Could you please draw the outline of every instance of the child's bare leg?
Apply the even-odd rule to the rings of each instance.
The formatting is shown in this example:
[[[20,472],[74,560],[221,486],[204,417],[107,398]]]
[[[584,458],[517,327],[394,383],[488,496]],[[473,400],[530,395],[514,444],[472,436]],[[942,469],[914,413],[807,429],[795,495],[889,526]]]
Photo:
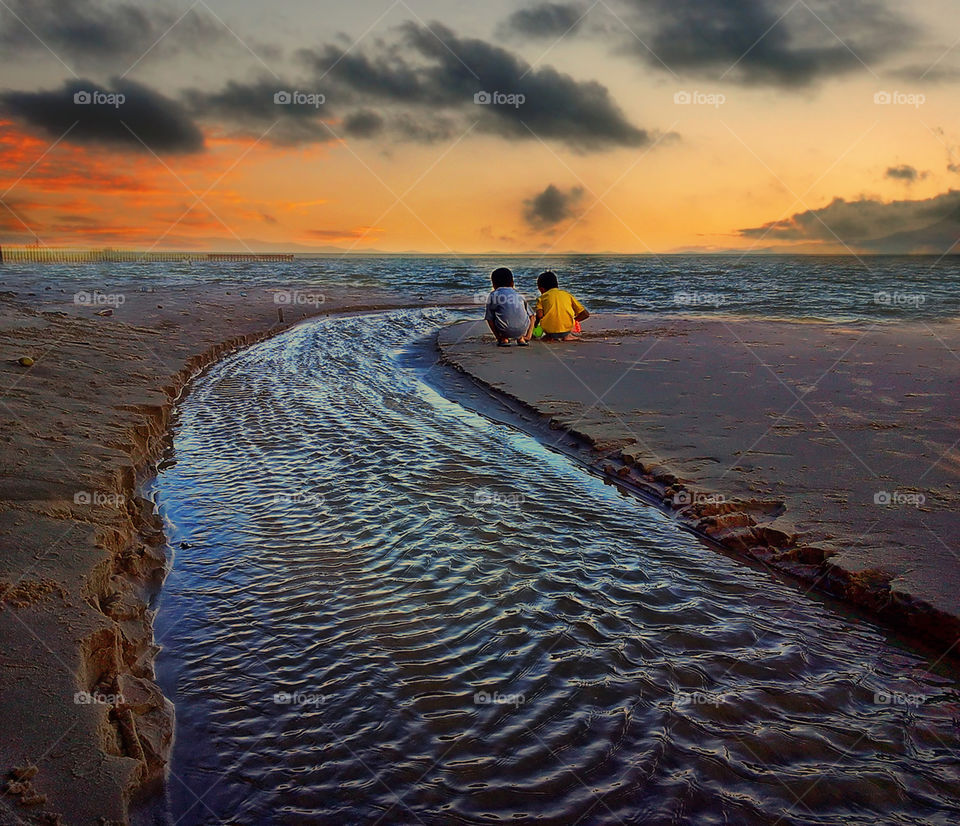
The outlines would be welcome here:
[[[532,340],[533,336],[533,330],[535,325],[533,317],[531,317],[528,327],[524,335],[517,339],[518,343],[524,343]]]

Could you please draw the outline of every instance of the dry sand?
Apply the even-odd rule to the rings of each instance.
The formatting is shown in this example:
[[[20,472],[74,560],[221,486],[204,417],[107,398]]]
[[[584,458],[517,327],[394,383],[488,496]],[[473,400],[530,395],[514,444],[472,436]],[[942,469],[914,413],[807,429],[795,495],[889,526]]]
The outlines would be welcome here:
[[[589,438],[596,463],[623,483],[672,501],[698,493],[722,493],[733,503],[697,502],[676,509],[680,517],[724,542],[854,596],[855,585],[893,618],[911,617],[930,638],[956,639],[957,575],[958,371],[956,325],[852,327],[725,320],[656,320],[609,317],[590,320],[586,342],[498,351],[483,340],[481,325],[457,325],[440,335],[445,357],[474,377],[536,409],[562,429]],[[152,618],[145,601],[164,573],[163,538],[149,504],[136,497],[136,480],[163,448],[172,404],[198,370],[230,350],[271,335],[312,314],[397,306],[391,298],[357,294],[326,295],[323,306],[288,305],[281,325],[271,291],[261,288],[169,286],[157,292],[133,292],[107,317],[40,283],[0,294],[0,668],[0,770],[4,775],[0,823],[103,823],[126,819],[129,802],[162,779],[172,728],[172,709],[153,683]],[[879,490],[925,494],[922,507],[874,505]],[[912,615],[894,596],[901,591],[922,601]],[[36,360],[30,368],[17,363],[25,355]]]
[[[95,316],[102,306],[76,306],[70,289],[51,290],[39,284],[0,294],[0,689],[0,770],[3,774],[0,822],[100,824],[125,821],[130,800],[154,788],[162,777],[173,728],[172,709],[154,683],[152,618],[145,601],[164,573],[163,539],[150,504],[136,497],[136,478],[161,452],[173,401],[196,372],[222,354],[275,333],[312,314],[395,306],[395,300],[370,298],[358,304],[358,294],[326,295],[324,305],[286,305],[284,324],[279,323],[272,292],[264,288],[170,287],[156,292],[130,291],[111,316]],[[36,360],[29,368],[18,363],[23,356]]]
[[[960,397],[960,327],[957,323],[847,324],[717,318],[651,318],[609,315],[589,319],[583,341],[569,344],[536,343],[525,349],[497,349],[482,322],[458,324],[441,332],[440,345],[445,360],[487,386],[545,416],[561,434],[573,433],[589,441],[594,467],[629,486],[653,496],[685,523],[732,549],[800,577],[865,608],[954,655],[960,648]]]

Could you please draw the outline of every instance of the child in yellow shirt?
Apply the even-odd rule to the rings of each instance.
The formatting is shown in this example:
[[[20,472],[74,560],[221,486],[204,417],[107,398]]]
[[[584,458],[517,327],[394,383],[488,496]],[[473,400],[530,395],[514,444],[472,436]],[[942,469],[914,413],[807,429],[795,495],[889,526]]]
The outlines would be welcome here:
[[[557,276],[553,271],[545,271],[537,278],[537,285],[540,295],[536,303],[536,322],[543,331],[545,340],[575,341],[572,334],[576,323],[586,320],[590,314],[573,295],[559,288]]]

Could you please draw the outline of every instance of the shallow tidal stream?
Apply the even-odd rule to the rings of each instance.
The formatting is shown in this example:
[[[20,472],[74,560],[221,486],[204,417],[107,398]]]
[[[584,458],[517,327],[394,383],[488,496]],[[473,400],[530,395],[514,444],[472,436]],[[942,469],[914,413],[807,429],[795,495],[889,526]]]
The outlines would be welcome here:
[[[853,612],[719,553],[681,530],[661,511],[622,494],[522,432],[484,418],[437,391],[439,366],[429,365],[429,337],[455,315],[431,309],[313,321],[228,358],[204,374],[179,406],[172,455],[149,489],[166,521],[174,561],[157,603],[158,680],[177,708],[177,734],[163,818],[167,823],[541,824],[952,824],[960,822],[960,687],[954,667],[932,661]]]

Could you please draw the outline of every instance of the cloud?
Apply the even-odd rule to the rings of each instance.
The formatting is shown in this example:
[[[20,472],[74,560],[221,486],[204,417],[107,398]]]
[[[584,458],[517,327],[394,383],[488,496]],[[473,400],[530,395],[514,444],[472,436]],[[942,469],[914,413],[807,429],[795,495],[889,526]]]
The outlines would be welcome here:
[[[591,8],[574,30],[612,44],[613,51],[675,76],[697,76],[720,82],[781,87],[802,87],[846,73],[864,70],[864,66],[884,61],[914,44],[918,30],[887,0],[806,0],[803,4],[788,0],[612,0],[606,9]],[[562,27],[575,23],[586,8],[574,3],[546,3],[515,11],[501,25],[499,31],[519,30],[526,37],[556,37],[563,34]]]
[[[115,67],[117,59],[133,62],[155,48],[167,52],[203,47],[208,50],[212,42],[222,38],[229,33],[213,20],[193,9],[181,17],[182,12],[157,8],[155,4],[113,3],[96,0],[8,0],[0,6],[0,44],[5,54],[50,51],[63,58],[89,64],[108,62]]]
[[[887,168],[885,175],[886,178],[911,183],[928,176],[926,172],[921,173],[914,167],[910,165],[902,164]]]
[[[922,64],[913,64],[894,70],[890,74],[894,79],[915,83],[933,84],[942,83],[951,83],[960,80],[960,68],[950,66]]]
[[[66,81],[59,90],[29,92],[11,91],[0,93],[0,110],[51,138],[77,144],[98,144],[141,152],[149,149],[158,154],[200,152],[204,147],[203,135],[182,105],[141,84],[128,80],[115,80],[109,90],[87,80]]]
[[[518,35],[528,38],[554,39],[578,30],[583,23],[588,9],[578,4],[545,2],[514,11],[497,29],[502,36],[513,37]]]
[[[294,92],[307,95],[323,93],[311,88],[311,84],[302,84],[265,77],[248,82],[230,81],[217,91],[186,90],[182,95],[182,99],[191,116],[198,120],[234,125],[245,135],[283,146],[330,142],[336,139],[336,133],[326,126],[326,119],[333,114],[332,108],[326,101],[320,104],[306,102],[308,98],[293,98]]]
[[[889,252],[941,252],[960,237],[960,190],[950,190],[928,199],[885,202],[867,198],[851,201],[836,197],[827,207],[797,213],[789,218],[738,231],[742,237],[788,242],[813,241],[834,245],[842,244],[853,248]]]
[[[383,118],[375,112],[364,109],[352,113],[344,119],[343,130],[349,137],[366,138],[373,137],[382,131],[384,124]]]
[[[736,0],[721,4],[706,0],[654,0],[656,31],[649,45],[659,60],[654,58],[634,40],[631,45],[644,60],[655,66],[661,60],[675,71],[720,72],[739,83],[781,86],[803,86],[844,73],[863,70],[864,65],[880,60],[904,47],[916,32],[913,26],[881,0],[846,0],[842,4],[824,0],[809,0],[808,4],[792,5],[785,0]],[[637,0],[635,5],[645,7],[649,4]]]
[[[548,229],[562,222],[575,216],[575,207],[583,197],[583,188],[575,187],[565,192],[561,190],[553,184],[549,184],[544,190],[533,197],[524,201],[524,218],[530,226],[538,230]]]
[[[396,40],[376,43],[373,54],[332,45],[298,55],[329,91],[328,99],[337,106],[393,107],[401,113],[399,133],[408,139],[430,141],[445,118],[455,116],[458,123],[452,134],[462,134],[475,122],[477,131],[515,140],[556,140],[583,152],[620,146],[635,147],[648,145],[652,140],[648,131],[632,125],[604,85],[594,81],[580,81],[549,66],[535,68],[506,49],[476,38],[462,38],[438,22],[428,26],[408,22],[399,27]],[[518,96],[507,101],[478,106],[474,96],[481,91]],[[421,130],[414,128],[419,121],[434,126]]]

